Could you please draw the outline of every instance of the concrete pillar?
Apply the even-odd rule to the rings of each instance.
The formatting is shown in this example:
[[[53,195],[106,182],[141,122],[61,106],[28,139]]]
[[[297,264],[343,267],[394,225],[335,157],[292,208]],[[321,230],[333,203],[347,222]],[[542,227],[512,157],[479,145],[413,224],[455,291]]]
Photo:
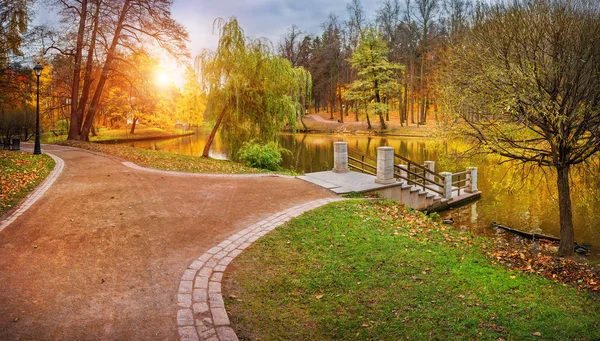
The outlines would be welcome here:
[[[433,172],[435,172],[435,162],[433,161],[425,161],[424,164],[427,169]],[[429,173],[425,173],[425,178],[433,182],[435,181],[434,176],[434,175]],[[428,184],[430,184],[429,182]]]
[[[443,197],[446,199],[451,199],[452,197],[452,173],[448,172],[441,172],[440,174],[443,178]]]
[[[396,182],[394,175],[394,149],[391,147],[378,147],[377,152],[377,177],[375,182],[381,184],[391,184]]]
[[[466,184],[468,188],[465,190],[468,192],[478,192],[477,183],[477,167],[468,167],[465,169],[469,172],[466,177]]]
[[[338,173],[345,173],[349,171],[348,166],[348,147],[347,142],[334,142],[334,167],[332,171]]]

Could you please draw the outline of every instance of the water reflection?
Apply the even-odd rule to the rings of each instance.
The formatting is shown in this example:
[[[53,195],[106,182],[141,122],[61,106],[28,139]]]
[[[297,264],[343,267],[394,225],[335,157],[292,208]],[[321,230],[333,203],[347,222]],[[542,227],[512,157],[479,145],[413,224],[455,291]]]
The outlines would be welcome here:
[[[427,160],[436,161],[436,171],[461,171],[467,166],[477,166],[479,170],[479,188],[482,192],[482,199],[459,209],[446,212],[443,216],[452,216],[459,226],[464,225],[476,231],[486,234],[495,233],[490,226],[492,221],[525,231],[536,231],[555,236],[559,236],[558,200],[556,196],[555,176],[551,173],[533,170],[529,177],[521,179],[522,170],[510,163],[499,164],[498,160],[491,158],[484,158],[473,163],[455,156],[454,151],[459,147],[431,139],[408,137],[384,137],[347,135],[281,134],[280,144],[291,152],[284,156],[283,167],[301,172],[313,172],[333,169],[333,142],[340,141],[348,142],[349,147],[376,157],[376,147],[387,145],[394,148],[396,152],[421,164]],[[599,248],[600,244],[600,235],[597,222],[600,221],[600,172],[597,168],[573,174],[572,194],[575,237],[577,242],[591,244]],[[201,155],[205,140],[210,131],[199,130],[197,135],[162,141],[129,143],[133,146],[196,156]],[[217,135],[211,150],[211,157],[226,158],[228,153],[227,147]]]

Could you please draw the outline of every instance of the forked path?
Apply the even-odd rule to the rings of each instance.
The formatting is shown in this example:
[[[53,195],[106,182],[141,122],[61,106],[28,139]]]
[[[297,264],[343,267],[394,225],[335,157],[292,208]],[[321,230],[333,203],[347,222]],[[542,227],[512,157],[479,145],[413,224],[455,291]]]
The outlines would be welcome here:
[[[134,169],[123,165],[119,159],[82,150],[45,146],[44,150],[62,158],[65,163],[63,172],[43,196],[0,233],[0,340],[117,340],[176,340],[180,339],[176,318],[178,311],[178,292],[183,272],[197,257],[229,237],[273,214],[316,199],[333,197],[332,193],[298,179],[283,177],[222,177],[182,176]]]

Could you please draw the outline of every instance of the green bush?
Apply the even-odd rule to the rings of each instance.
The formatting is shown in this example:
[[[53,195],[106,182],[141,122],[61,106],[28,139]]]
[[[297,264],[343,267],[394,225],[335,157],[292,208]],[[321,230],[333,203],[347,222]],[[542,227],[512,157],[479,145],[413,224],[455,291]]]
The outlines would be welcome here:
[[[273,170],[281,170],[280,164],[282,161],[282,153],[288,150],[279,147],[275,142],[270,142],[266,144],[262,144],[254,140],[248,142],[244,142],[239,152],[239,157],[242,162],[251,167]]]

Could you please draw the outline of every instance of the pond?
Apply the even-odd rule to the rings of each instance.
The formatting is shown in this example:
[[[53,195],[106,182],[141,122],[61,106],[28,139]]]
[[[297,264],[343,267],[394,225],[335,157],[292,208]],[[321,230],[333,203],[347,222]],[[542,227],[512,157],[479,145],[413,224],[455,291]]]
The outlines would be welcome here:
[[[474,162],[459,158],[454,151],[458,148],[455,144],[451,147],[432,138],[363,136],[351,135],[282,134],[280,142],[283,147],[288,149],[292,152],[284,157],[283,167],[306,173],[333,169],[333,142],[340,141],[348,142],[349,147],[374,156],[378,146],[392,146],[395,152],[421,164],[427,160],[436,161],[436,171],[462,171],[467,166],[478,166],[478,186],[482,193],[482,199],[457,209],[444,212],[442,216],[453,216],[456,226],[464,226],[478,233],[489,235],[497,232],[490,226],[493,221],[521,230],[559,236],[558,201],[554,174],[534,169],[525,180],[520,175],[520,168],[512,163],[500,163],[495,157],[482,158]],[[597,257],[600,246],[600,170],[573,173],[572,197],[575,232],[575,240],[579,243],[591,244],[593,254]],[[173,152],[188,155],[201,155],[209,131],[199,130],[196,135],[161,141],[142,141],[127,144],[135,147]],[[217,136],[211,149],[211,157],[226,159],[228,150],[225,143]]]

